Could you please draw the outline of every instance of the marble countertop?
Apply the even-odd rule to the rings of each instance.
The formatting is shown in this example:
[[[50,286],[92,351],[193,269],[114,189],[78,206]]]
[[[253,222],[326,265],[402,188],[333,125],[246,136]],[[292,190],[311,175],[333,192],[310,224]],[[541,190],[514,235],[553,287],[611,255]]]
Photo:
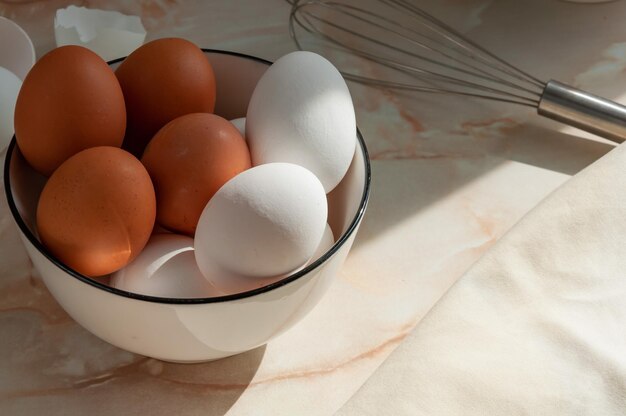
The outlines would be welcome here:
[[[0,206],[0,415],[109,415],[113,414],[192,415],[331,415],[349,399],[465,270],[523,215],[568,178],[612,149],[612,144],[536,116],[531,109],[443,96],[404,94],[350,85],[357,111],[357,120],[372,154],[373,180],[371,202],[351,253],[336,282],[316,309],[293,329],[267,345],[241,355],[209,363],[189,365],[170,364],[128,353],[99,340],[72,321],[52,298],[33,270],[2,197]],[[503,57],[544,79],[554,78],[626,102],[626,6],[623,1],[589,5],[550,0],[423,0],[419,3]],[[295,48],[287,33],[289,6],[284,0],[249,1],[86,0],[75,3],[141,15],[150,39],[167,36],[185,37],[204,47],[233,50],[272,60]],[[65,0],[0,0],[0,14],[16,21],[32,36],[39,57],[54,46],[52,21],[55,9],[73,3]]]

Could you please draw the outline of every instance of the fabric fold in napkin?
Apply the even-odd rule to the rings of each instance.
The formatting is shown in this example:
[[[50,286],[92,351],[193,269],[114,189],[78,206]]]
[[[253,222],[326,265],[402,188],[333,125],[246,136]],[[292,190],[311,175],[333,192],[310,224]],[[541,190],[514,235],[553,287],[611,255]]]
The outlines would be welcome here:
[[[339,416],[354,415],[621,415],[626,414],[626,148],[623,144],[572,178],[531,211],[467,272],[339,412]]]

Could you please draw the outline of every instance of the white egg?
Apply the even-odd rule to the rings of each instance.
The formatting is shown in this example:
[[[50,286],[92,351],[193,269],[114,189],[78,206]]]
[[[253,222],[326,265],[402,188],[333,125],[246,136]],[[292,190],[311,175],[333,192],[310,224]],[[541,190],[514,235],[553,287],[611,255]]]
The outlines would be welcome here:
[[[246,129],[245,131],[246,121],[246,117],[241,117],[243,118],[239,118],[231,120],[230,121],[238,130],[244,139],[245,139],[246,135]]]
[[[253,165],[275,162],[286,162],[300,165],[310,170],[320,179],[327,193],[339,183],[347,171],[354,154],[356,143],[356,125],[354,108],[347,85],[338,70],[326,59],[312,52],[298,51],[283,56],[268,69],[259,81],[250,100],[246,121],[246,135],[251,153]]]
[[[8,145],[14,133],[14,115],[15,105],[22,82],[17,76],[7,69],[0,67],[0,151]]]
[[[154,234],[146,246],[136,259],[124,268],[112,275],[110,284],[115,288],[139,294],[171,298],[200,298],[218,296],[222,294],[206,280],[196,264],[192,238],[174,234]]]
[[[310,260],[300,267],[288,273],[275,276],[265,277],[254,277],[241,275],[223,270],[213,262],[207,262],[203,271],[205,277],[219,287],[222,292],[229,294],[239,293],[259,288],[278,281],[303,269],[316,261],[331,248],[334,243],[334,237],[330,227],[327,223],[322,238]]]
[[[313,256],[323,236],[327,219],[327,202],[323,186],[314,174],[301,166],[285,163],[271,163],[251,168],[239,174],[222,186],[205,207],[197,225],[195,240],[195,253],[198,266],[208,280],[221,290],[232,292],[230,277],[256,278],[258,283],[293,271],[303,266]]]

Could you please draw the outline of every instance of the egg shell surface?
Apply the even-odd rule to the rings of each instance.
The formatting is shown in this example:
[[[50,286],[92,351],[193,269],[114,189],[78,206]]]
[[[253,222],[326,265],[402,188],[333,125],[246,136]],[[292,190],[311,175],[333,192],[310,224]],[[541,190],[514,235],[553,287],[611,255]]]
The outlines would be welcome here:
[[[139,16],[125,15],[116,11],[95,9],[71,5],[66,8],[56,10],[54,21],[54,33],[57,46],[66,45],[80,45],[90,49],[107,61],[127,56],[144,43],[146,32]]]
[[[152,296],[171,298],[203,298],[221,295],[204,277],[198,268],[194,254],[193,239],[189,237],[175,234],[157,234],[152,236],[140,255],[128,265],[111,276],[111,286],[125,291]]]
[[[37,229],[42,242],[50,252],[64,263],[78,272],[88,276],[100,276],[117,271],[135,258],[147,243],[154,225],[156,212],[156,200],[153,186],[148,173],[140,161],[124,150],[113,147],[94,147],[78,153],[67,160],[55,171],[44,186],[37,207]]]
[[[339,183],[347,171],[355,152],[356,140],[356,121],[352,100],[347,85],[339,72],[328,60],[313,52],[297,51],[281,57],[265,72],[255,88],[249,104],[246,120],[246,138],[250,148],[253,165],[275,162],[286,162],[300,165],[310,170],[320,179],[327,193]]]
[[[146,43],[137,49],[122,62],[115,72],[123,91],[128,114],[128,127],[123,147],[140,158],[149,140],[169,122],[180,116],[192,113],[212,113],[215,107],[216,87],[213,69],[205,54],[194,44],[181,38],[163,38]]]
[[[71,45],[57,48],[42,57],[32,68],[24,80],[16,102],[14,120],[17,142],[24,157],[35,170],[47,176],[71,156],[85,149],[98,146],[121,146],[126,126],[126,112],[122,91],[113,71],[99,56],[84,47]]]
[[[150,142],[143,155],[142,162],[147,169],[154,183],[157,197],[157,221],[164,227],[193,236],[202,211],[210,199],[221,186],[237,174],[251,167],[249,151],[246,142],[235,127],[227,120],[214,114],[202,113],[193,113],[175,119],[162,128]]]
[[[207,204],[200,218],[195,237],[196,258],[200,269],[210,281],[215,268],[230,274],[263,278],[286,274],[304,265],[312,256],[321,241],[327,219],[327,202],[323,187],[315,175],[301,166],[285,163],[271,163],[252,168],[239,174],[226,183]]]

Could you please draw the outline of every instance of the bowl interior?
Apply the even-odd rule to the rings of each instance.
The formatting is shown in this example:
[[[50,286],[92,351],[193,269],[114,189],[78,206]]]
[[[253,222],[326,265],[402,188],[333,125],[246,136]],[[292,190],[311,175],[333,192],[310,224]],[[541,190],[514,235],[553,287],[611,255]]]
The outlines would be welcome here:
[[[306,274],[317,267],[338,250],[355,230],[363,215],[367,201],[369,190],[369,162],[365,145],[359,132],[357,146],[350,168],[340,184],[328,195],[329,213],[328,221],[335,237],[335,245],[319,259],[301,271],[280,281],[256,290],[235,295],[223,296],[219,298],[176,300],[170,299],[168,303],[177,303],[181,301],[196,303],[204,301],[229,300],[234,296],[243,297],[286,283]],[[5,164],[5,183],[7,196],[12,213],[21,231],[27,239],[52,262],[72,275],[87,283],[126,296],[130,294],[106,286],[101,281],[88,278],[62,264],[48,252],[38,239],[36,225],[36,211],[38,199],[47,179],[33,170],[24,159],[17,146],[14,138],[7,152]],[[271,63],[253,57],[227,52],[204,50],[214,68],[218,88],[215,113],[227,119],[245,117],[249,100],[256,83]],[[161,301],[165,298],[138,295],[133,297],[151,301]],[[112,69],[116,68],[121,60],[111,62]]]

